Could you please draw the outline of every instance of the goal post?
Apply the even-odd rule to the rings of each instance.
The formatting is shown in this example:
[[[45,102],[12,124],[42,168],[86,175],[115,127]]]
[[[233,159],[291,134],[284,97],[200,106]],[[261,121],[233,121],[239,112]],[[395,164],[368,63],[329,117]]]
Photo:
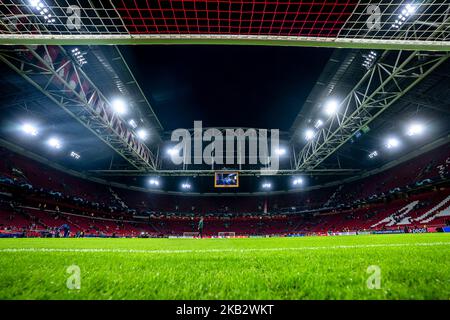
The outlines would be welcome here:
[[[229,238],[234,237],[236,236],[235,232],[218,232],[218,237],[221,238]]]
[[[200,233],[199,235],[199,232],[183,232],[183,237],[186,238],[192,238],[199,237]]]

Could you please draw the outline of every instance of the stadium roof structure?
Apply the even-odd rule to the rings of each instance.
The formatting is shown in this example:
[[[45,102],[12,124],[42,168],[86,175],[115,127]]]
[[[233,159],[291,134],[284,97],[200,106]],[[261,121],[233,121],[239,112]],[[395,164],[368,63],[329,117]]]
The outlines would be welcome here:
[[[332,168],[336,166],[365,168],[379,162],[373,160],[368,163],[368,155],[378,146],[383,144],[380,139],[391,132],[404,130],[398,122],[407,123],[417,119],[427,119],[429,128],[437,129],[436,120],[440,117],[447,118],[450,114],[449,108],[450,102],[446,96],[450,89],[448,84],[450,72],[447,53],[439,53],[434,57],[435,63],[428,64],[430,56],[426,53],[417,51],[413,52],[360,50],[335,50],[297,116],[290,130],[292,144],[298,148],[296,163],[298,169]],[[340,112],[325,121],[323,111],[328,101],[335,99],[338,101]],[[302,138],[307,128],[313,128],[316,124],[317,119],[324,119],[320,127],[316,129],[315,138],[305,142]],[[448,129],[442,128],[442,133],[434,132],[435,141],[448,133]],[[366,65],[367,58],[370,53],[376,56],[370,66]],[[416,59],[427,61],[426,66],[412,61]],[[416,67],[425,67],[418,73]]]
[[[75,151],[79,151],[83,160],[78,161],[42,148],[31,139],[21,138],[10,132],[3,136],[2,145],[40,160],[44,157],[51,160],[44,163],[58,163],[91,177],[98,177],[130,186],[143,185],[148,177],[155,176],[164,177],[164,188],[175,190],[180,179],[196,179],[195,185],[209,185],[214,171],[226,169],[218,166],[177,166],[171,163],[165,153],[169,138],[126,63],[118,46],[4,46],[0,48],[0,58],[2,62],[2,109],[3,131],[7,130],[25,115],[46,120],[45,126],[56,132],[62,132]],[[292,177],[299,175],[307,177],[310,186],[325,185],[361,175],[403,161],[450,141],[449,82],[450,68],[449,53],[444,52],[335,49],[303,106],[299,105],[299,114],[293,122],[290,132],[280,132],[281,141],[289,148],[287,157],[283,158],[279,172],[270,178],[276,186],[286,185]],[[131,155],[117,156],[121,149],[109,140],[109,133],[100,131],[88,114],[80,110],[84,97],[74,98],[70,92],[53,83],[51,68],[43,68],[48,61],[46,54],[59,50],[58,59],[53,63],[59,67],[65,56],[74,48],[80,48],[89,63],[78,67],[71,59],[74,68],[82,73],[104,97],[125,96],[132,105],[132,118],[141,120],[152,132],[150,140],[145,142],[146,147],[153,151],[155,167],[136,167],[126,159]],[[354,97],[352,108],[362,110],[363,101],[368,108],[361,118],[367,121],[355,123],[354,131],[345,132],[345,142],[326,146],[324,136],[308,141],[303,138],[304,128],[313,126],[318,118],[324,119],[322,112],[324,102],[333,96],[344,102],[349,93]],[[315,144],[321,162],[316,166],[300,167],[299,155]],[[420,121],[428,130],[423,137],[408,137],[404,135],[405,126],[413,121]],[[402,147],[397,151],[383,150],[387,133],[402,137]],[[243,176],[252,176],[259,180],[260,167],[243,166],[239,170]],[[329,132],[342,127],[335,122],[338,117],[331,117],[328,121],[324,121],[322,129]],[[254,182],[246,182],[243,178],[241,192],[258,189]],[[366,56],[371,53],[376,53],[378,59],[370,66],[365,65]],[[341,121],[352,118],[350,111],[347,115],[339,114]],[[372,79],[371,85],[367,84],[358,89],[364,79]],[[24,58],[30,53],[36,62],[31,63]],[[376,150],[379,155],[371,160],[368,155]],[[368,99],[375,91],[382,96]],[[381,74],[383,78],[373,82]],[[321,154],[322,148],[327,153]],[[319,157],[312,157],[316,162]]]
[[[304,174],[314,178],[317,185],[346,177],[353,177],[401,161],[449,141],[450,13],[450,5],[436,1],[391,1],[383,5],[360,1],[231,1],[113,1],[18,1],[6,0],[0,6],[0,44],[13,44],[0,47],[0,57],[3,85],[0,99],[3,110],[3,128],[7,128],[25,112],[47,120],[46,125],[66,133],[75,148],[90,160],[76,162],[51,154],[53,161],[95,177],[103,177],[129,185],[136,185],[137,178],[152,176],[195,177],[209,176],[227,168],[204,165],[200,167],[173,165],[164,154],[168,141],[168,135],[118,47],[97,44],[225,44],[336,47],[334,51],[288,132],[282,132],[280,138],[289,151],[274,179]],[[401,154],[381,151],[385,132],[404,134],[404,126],[418,118],[430,133],[419,140],[406,142]],[[16,149],[12,143],[17,137],[8,132],[0,144],[37,158],[42,150],[28,142],[18,141]],[[128,118],[114,112],[114,96],[124,97],[133,113],[133,126]],[[228,168],[240,171],[242,175],[260,177],[260,165]],[[334,100],[335,113],[324,118],[323,112],[330,100]],[[137,130],[141,126],[147,129],[151,140],[142,141]],[[315,128],[310,140],[304,141],[304,131]],[[250,182],[247,189],[255,188]]]
[[[0,7],[0,44],[162,44],[166,43],[271,45],[344,47],[351,48],[431,50],[450,50],[450,25],[449,4],[444,1],[388,1],[384,3],[373,3],[369,1],[346,0],[298,1],[277,0],[251,1],[215,0],[128,1],[118,0],[103,1],[35,0],[4,0]]]

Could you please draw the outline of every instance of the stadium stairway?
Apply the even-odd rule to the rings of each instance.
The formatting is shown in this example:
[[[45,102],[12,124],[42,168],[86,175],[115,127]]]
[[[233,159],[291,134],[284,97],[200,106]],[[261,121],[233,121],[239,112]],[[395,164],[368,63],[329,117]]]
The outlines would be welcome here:
[[[422,223],[427,223],[434,219],[436,215],[435,213],[441,208],[450,203],[450,196],[449,194],[446,198],[441,201],[436,205],[432,208],[420,216],[414,219],[415,221],[419,221]]]

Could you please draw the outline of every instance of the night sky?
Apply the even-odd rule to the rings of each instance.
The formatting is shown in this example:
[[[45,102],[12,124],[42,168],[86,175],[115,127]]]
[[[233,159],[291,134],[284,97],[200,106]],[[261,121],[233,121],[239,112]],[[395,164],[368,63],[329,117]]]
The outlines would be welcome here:
[[[333,50],[331,49],[285,47],[242,46],[129,46],[120,48],[132,71],[166,130],[172,130],[178,128],[192,128],[194,120],[202,120],[205,127],[249,127],[288,130],[323,69]]]

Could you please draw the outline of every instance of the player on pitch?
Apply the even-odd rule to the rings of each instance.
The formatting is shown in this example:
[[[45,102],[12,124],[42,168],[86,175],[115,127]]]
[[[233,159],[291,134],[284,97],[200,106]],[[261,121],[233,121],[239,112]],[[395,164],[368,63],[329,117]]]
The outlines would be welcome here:
[[[199,222],[198,225],[198,230],[200,238],[204,237],[203,236],[203,233],[204,221],[203,217],[201,217]]]

